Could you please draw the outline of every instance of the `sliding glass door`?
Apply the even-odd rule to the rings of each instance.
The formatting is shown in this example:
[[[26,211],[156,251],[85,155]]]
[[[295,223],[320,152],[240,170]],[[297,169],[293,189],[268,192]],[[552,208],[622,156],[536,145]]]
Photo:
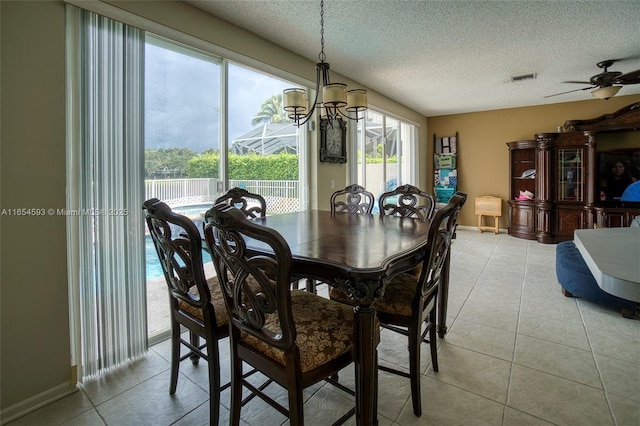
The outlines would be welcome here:
[[[415,150],[416,132],[415,126],[371,109],[366,111],[365,119],[358,121],[355,137],[356,152],[352,154],[356,157],[355,166],[351,168],[352,180],[363,186],[377,197],[381,194],[403,184],[415,184],[415,174],[416,162],[413,154]],[[373,212],[377,212],[377,204]]]
[[[306,192],[301,182],[306,176],[300,165],[304,163],[304,135],[285,116],[282,109],[282,90],[292,83],[152,35],[147,35],[145,57],[145,200],[154,197],[167,203],[176,211],[190,217],[201,227],[203,215],[217,197],[232,187],[241,187],[266,197],[269,215],[298,210],[306,206]],[[169,313],[166,297],[166,284],[152,243],[147,235],[146,261],[148,308],[148,328],[150,337],[166,334],[169,326]],[[210,262],[206,266],[213,273]]]
[[[218,165],[207,161],[220,149],[221,113],[221,79],[223,68],[222,61],[156,37],[147,36],[145,48],[145,200],[154,197],[165,202],[178,211],[195,219],[199,218],[198,206],[210,206],[217,194],[216,189],[220,174]],[[146,260],[148,331],[150,336],[168,330],[170,314],[163,273],[149,235],[146,235]]]
[[[228,102],[227,168],[228,172],[225,188],[242,187],[252,192],[261,194],[266,199],[268,215],[301,210],[306,205],[303,187],[305,173],[301,171],[305,156],[305,131],[299,129],[285,115],[282,102],[282,91],[286,88],[291,87],[291,83],[241,65],[230,63],[227,68],[228,72],[227,96]]]

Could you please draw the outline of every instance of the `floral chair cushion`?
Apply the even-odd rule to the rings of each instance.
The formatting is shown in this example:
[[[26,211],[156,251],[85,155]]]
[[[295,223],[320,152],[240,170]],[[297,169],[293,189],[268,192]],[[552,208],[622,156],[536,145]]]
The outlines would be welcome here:
[[[211,302],[214,307],[216,323],[218,327],[225,325],[229,323],[228,315],[226,309],[224,300],[217,277],[212,277],[206,280],[211,294]],[[179,299],[178,303],[180,310],[187,312],[198,319],[203,320],[203,315],[202,310],[195,307],[184,301]],[[198,292],[196,286],[190,287],[190,293],[198,295]]]
[[[293,316],[297,332],[296,343],[300,351],[301,367],[303,372],[309,371],[351,350],[354,344],[354,320],[353,307],[335,302],[305,291],[297,290],[291,290],[291,299]],[[242,340],[249,345],[285,366],[284,352],[247,333],[242,333]],[[280,330],[279,320],[276,315],[270,315],[266,321],[266,327],[273,331]]]

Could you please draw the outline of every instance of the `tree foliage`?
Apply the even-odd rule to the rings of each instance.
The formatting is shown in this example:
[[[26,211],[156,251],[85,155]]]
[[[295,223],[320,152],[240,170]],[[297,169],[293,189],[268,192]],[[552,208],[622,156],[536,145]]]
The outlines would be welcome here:
[[[167,149],[145,149],[145,176],[148,178],[181,178],[187,175],[188,161],[199,154],[186,148],[169,148]]]
[[[284,123],[293,122],[287,116],[283,107],[283,96],[280,92],[280,94],[272,96],[264,101],[260,110],[250,124],[255,125],[262,123]]]

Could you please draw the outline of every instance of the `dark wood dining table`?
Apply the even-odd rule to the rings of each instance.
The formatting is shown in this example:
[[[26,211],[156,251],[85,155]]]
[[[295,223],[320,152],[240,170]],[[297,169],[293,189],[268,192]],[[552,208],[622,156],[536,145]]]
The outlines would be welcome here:
[[[358,305],[354,308],[356,348],[355,375],[356,383],[356,421],[358,425],[377,425],[378,376],[377,371],[377,346],[379,342],[379,331],[375,325],[375,310],[371,305],[383,295],[386,283],[396,275],[418,265],[424,256],[430,222],[416,219],[387,216],[339,213],[333,214],[328,211],[309,210],[299,212],[266,216],[255,221],[278,231],[289,244],[293,259],[293,274],[302,278],[313,278],[344,290]]]

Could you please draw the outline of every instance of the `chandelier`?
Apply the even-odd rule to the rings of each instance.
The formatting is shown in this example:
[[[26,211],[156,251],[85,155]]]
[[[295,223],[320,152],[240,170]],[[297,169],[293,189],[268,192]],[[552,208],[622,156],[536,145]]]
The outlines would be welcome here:
[[[288,117],[293,120],[298,127],[304,124],[310,119],[317,107],[322,119],[334,120],[343,117],[357,121],[361,118],[358,113],[367,109],[367,90],[361,89],[347,90],[347,85],[342,83],[330,83],[329,72],[330,67],[329,63],[325,62],[326,56],[324,52],[324,1],[322,0],[320,17],[321,29],[321,51],[319,55],[320,62],[316,64],[316,80],[315,99],[309,111],[306,89],[292,88],[283,90],[283,99],[284,109]],[[322,89],[322,102],[318,102],[318,96]]]

